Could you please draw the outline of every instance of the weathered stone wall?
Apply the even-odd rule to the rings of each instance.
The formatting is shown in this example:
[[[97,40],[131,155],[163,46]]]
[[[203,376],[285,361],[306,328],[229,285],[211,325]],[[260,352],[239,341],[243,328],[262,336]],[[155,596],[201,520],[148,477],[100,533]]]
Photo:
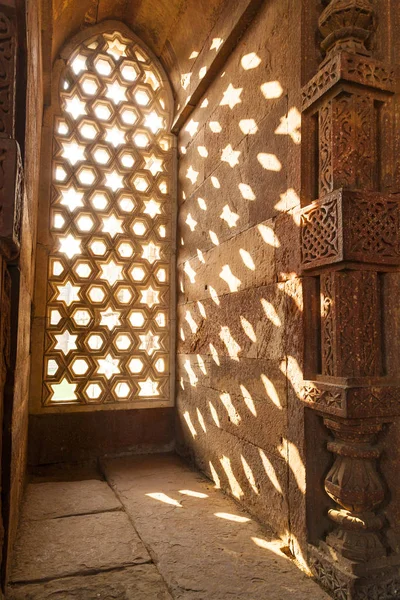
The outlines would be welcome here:
[[[28,402],[29,398],[31,305],[33,296],[34,260],[36,241],[35,236],[37,217],[37,191],[41,128],[42,102],[40,31],[40,3],[34,0],[30,0],[26,5],[26,33],[27,55],[26,72],[28,85],[25,90],[24,77],[24,65],[20,63],[17,80],[17,91],[20,84],[20,103],[24,104],[24,95],[26,90],[26,116],[24,173],[25,188],[22,211],[21,248],[19,260],[15,266],[10,267],[12,278],[12,327],[13,365],[14,373],[8,393],[6,411],[13,410],[9,416],[11,428],[9,446],[10,456],[4,456],[5,461],[11,462],[3,467],[10,469],[9,482],[9,514],[8,549],[12,548],[18,522],[18,515],[25,479],[28,430]]]
[[[301,3],[284,0],[264,2],[257,15],[182,129],[179,137],[180,165],[179,171],[178,266],[179,276],[177,390],[179,450],[194,458],[198,466],[264,522],[271,524],[301,558],[299,546],[305,542],[303,412],[296,394],[302,379],[302,287],[299,273],[300,127],[299,98],[301,71]]]

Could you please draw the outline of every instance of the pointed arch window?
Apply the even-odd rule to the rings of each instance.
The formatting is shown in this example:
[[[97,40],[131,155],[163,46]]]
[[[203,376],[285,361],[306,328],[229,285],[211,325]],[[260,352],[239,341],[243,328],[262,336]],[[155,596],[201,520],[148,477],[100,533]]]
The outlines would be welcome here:
[[[172,179],[174,140],[169,131],[171,111],[171,95],[164,73],[135,37],[116,30],[107,30],[96,34],[82,42],[70,53],[60,77],[59,109],[54,116],[51,186],[47,232],[47,280],[43,342],[41,407],[81,406],[121,407],[168,403],[170,399],[170,379],[171,241]],[[38,265],[37,280],[45,276]]]

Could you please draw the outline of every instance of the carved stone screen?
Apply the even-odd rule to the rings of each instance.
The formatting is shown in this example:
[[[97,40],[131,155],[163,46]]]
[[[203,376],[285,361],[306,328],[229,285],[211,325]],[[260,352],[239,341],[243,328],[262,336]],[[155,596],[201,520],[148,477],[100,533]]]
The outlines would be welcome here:
[[[59,110],[54,119],[52,178],[50,208],[50,230],[53,243],[47,262],[48,276],[44,350],[42,405],[50,407],[64,405],[106,405],[165,404],[169,399],[170,346],[171,207],[173,156],[173,137],[169,134],[170,96],[163,76],[136,39],[129,39],[118,32],[96,34],[73,51],[60,78]]]

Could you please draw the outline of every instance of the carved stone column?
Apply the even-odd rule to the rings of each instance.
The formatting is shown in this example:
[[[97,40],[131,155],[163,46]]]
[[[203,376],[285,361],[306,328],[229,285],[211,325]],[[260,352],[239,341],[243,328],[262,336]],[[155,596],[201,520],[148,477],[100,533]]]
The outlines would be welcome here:
[[[319,314],[313,330],[319,332],[319,353],[309,380],[304,381],[302,396],[304,403],[319,414],[332,437],[326,446],[332,454],[332,466],[325,476],[325,490],[336,506],[327,514],[333,526],[319,545],[309,545],[309,563],[316,577],[339,600],[400,599],[400,557],[390,545],[390,532],[379,507],[386,500],[387,488],[379,473],[380,441],[394,416],[400,415],[400,382],[384,376],[382,350],[382,295],[381,273],[400,268],[400,196],[384,192],[382,153],[382,112],[395,87],[392,67],[372,59],[368,44],[375,28],[375,12],[371,0],[325,0],[319,24],[325,56],[317,74],[303,89],[304,123],[315,131],[316,149],[315,181],[307,182],[306,190],[318,190],[318,200],[310,197],[302,212],[301,233],[303,274],[314,277],[314,306],[319,304]]]

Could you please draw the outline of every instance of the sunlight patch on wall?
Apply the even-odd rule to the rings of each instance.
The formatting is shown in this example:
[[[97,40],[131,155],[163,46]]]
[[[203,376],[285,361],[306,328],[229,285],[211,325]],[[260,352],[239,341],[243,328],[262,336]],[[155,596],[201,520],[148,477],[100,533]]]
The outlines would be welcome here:
[[[233,472],[230,459],[224,455],[220,460],[222,466],[227,476],[231,490],[233,496],[240,500],[241,497],[245,495],[242,489]]]
[[[210,343],[209,346],[212,357],[217,366],[220,366],[220,362],[218,353],[216,349],[212,343]]]
[[[281,97],[283,93],[282,85],[277,81],[269,81],[271,82],[266,82],[262,84],[260,88],[262,93],[266,99],[275,99]]]
[[[225,392],[220,395],[220,398],[228,414],[229,418],[229,419],[233,424],[237,426],[239,425],[241,421],[241,417],[240,416],[236,410],[232,402],[230,394],[226,392]]]
[[[251,323],[243,316],[241,316],[240,319],[242,327],[245,333],[254,344],[257,340],[257,338],[253,327]]]
[[[197,436],[197,432],[192,422],[190,415],[188,411],[183,412],[183,416],[185,420],[189,430],[193,438],[194,438]]]
[[[275,131],[275,134],[282,135],[289,135],[294,143],[298,146],[301,142],[301,115],[297,108],[294,107],[289,110],[288,114],[280,119],[280,124]]]
[[[219,419],[218,414],[214,406],[210,400],[209,403],[209,407],[212,418],[215,424],[219,429],[220,427],[220,423]]]
[[[270,171],[277,172],[281,171],[282,167],[281,163],[275,154],[267,153],[260,153],[256,156],[258,161],[264,169]]]
[[[241,60],[241,65],[244,70],[250,70],[256,68],[260,65],[261,61],[260,57],[254,52],[252,52],[243,56]]]
[[[268,301],[262,297],[261,302],[262,306],[266,316],[276,327],[280,327],[282,323],[273,305]]]
[[[244,135],[254,135],[258,130],[257,124],[256,123],[254,119],[243,119],[239,121],[239,127]]]
[[[200,408],[196,408],[196,412],[198,421],[204,433],[207,433],[207,431],[204,419],[199,409]]]
[[[250,412],[254,415],[253,416],[257,417],[257,412],[251,395],[244,385],[241,384],[240,387],[241,392],[245,403]]]
[[[234,151],[230,143],[222,150],[221,155],[221,161],[224,162],[228,163],[231,168],[235,167],[239,162],[239,157],[241,153],[240,151]]]
[[[236,227],[237,220],[240,218],[238,214],[233,212],[230,208],[229,205],[225,205],[222,212],[220,216],[221,219],[226,221],[227,225],[231,228]]]
[[[241,454],[241,460],[245,475],[253,491],[256,495],[259,495],[260,491],[256,483],[256,481],[252,470],[250,466],[247,462],[245,458]]]
[[[277,477],[275,469],[263,450],[259,448],[259,453],[265,472],[275,489],[283,496],[283,491]]]
[[[211,461],[209,461],[209,465],[212,476],[212,478],[215,484],[215,488],[219,489],[221,488],[220,479]]]
[[[239,190],[243,198],[250,201],[255,201],[256,197],[250,185],[244,183],[240,183],[238,184]]]
[[[227,283],[230,293],[234,293],[238,291],[241,285],[241,280],[234,276],[230,269],[229,265],[224,265],[219,275],[219,277]]]
[[[265,243],[273,247],[278,248],[280,247],[280,243],[274,232],[274,230],[270,227],[264,224],[258,224],[257,228],[261,235]]]
[[[230,109],[233,109],[237,104],[242,102],[240,96],[242,92],[242,88],[234,88],[230,83],[228,87],[223,94],[223,97],[220,103],[221,106],[229,106]]]
[[[264,374],[261,374],[261,380],[265,388],[266,392],[268,396],[275,406],[276,406],[281,410],[282,410],[282,406],[277,392],[275,387],[271,380]]]
[[[225,345],[228,352],[230,358],[235,361],[239,361],[238,355],[240,351],[241,353],[241,348],[234,339],[230,331],[229,327],[225,326],[222,326],[219,336],[221,340]]]
[[[254,271],[256,267],[255,266],[254,262],[249,252],[241,248],[239,251],[241,257],[246,267],[251,270]]]

